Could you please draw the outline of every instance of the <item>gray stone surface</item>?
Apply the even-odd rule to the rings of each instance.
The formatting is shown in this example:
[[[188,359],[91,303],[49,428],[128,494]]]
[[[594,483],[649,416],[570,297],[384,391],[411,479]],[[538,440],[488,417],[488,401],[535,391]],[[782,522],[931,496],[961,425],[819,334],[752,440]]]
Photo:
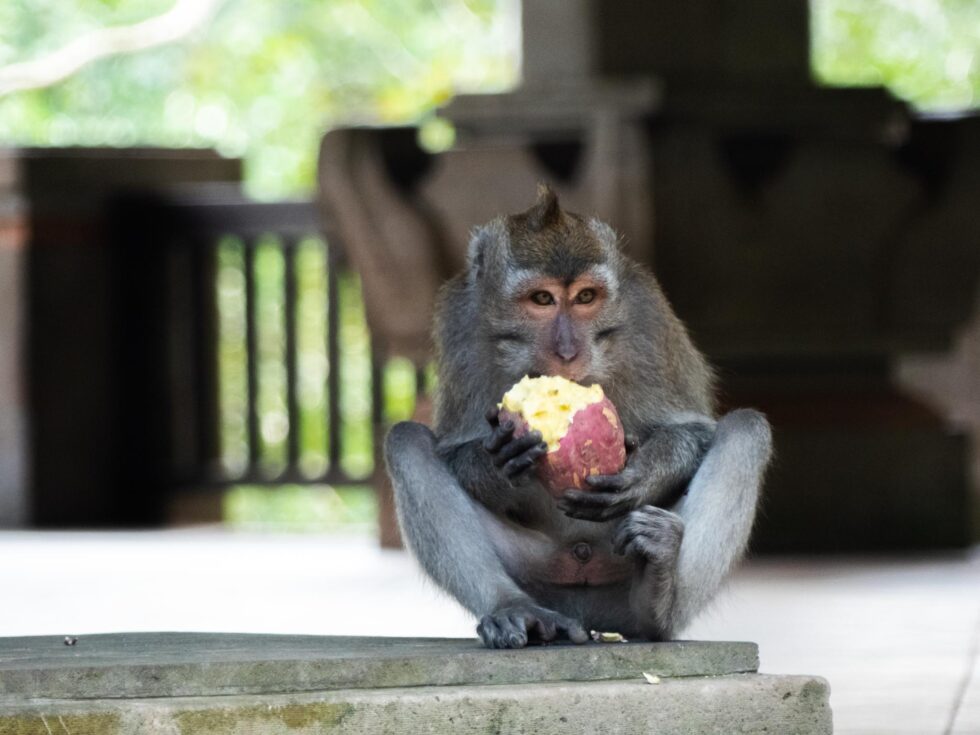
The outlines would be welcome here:
[[[0,638],[0,705],[25,697],[64,699],[167,697],[300,692],[375,688],[637,680],[644,671],[664,677],[716,676],[757,671],[758,651],[755,643],[700,642],[560,644],[514,651],[485,649],[474,639],[416,639],[402,638],[173,633],[137,633],[81,636],[75,646],[66,646],[62,636]]]
[[[0,706],[0,735],[66,732],[76,735],[176,735],[296,735],[337,733],[379,735],[409,733],[525,733],[536,735],[563,735],[599,733],[701,735],[743,733],[822,735],[833,731],[826,682],[814,677],[743,675],[665,679],[655,686],[636,678],[618,681],[345,690],[312,694],[31,703],[15,707]]]
[[[474,639],[432,639],[172,633],[82,635],[69,647],[62,636],[0,638],[0,735],[68,733],[75,735],[197,735],[267,735],[317,733],[534,733],[540,735],[579,733],[829,733],[832,729],[827,682],[815,677],[758,675],[758,650],[754,643],[695,642],[559,644],[513,651],[486,650]],[[658,675],[659,683],[649,684],[643,673]]]

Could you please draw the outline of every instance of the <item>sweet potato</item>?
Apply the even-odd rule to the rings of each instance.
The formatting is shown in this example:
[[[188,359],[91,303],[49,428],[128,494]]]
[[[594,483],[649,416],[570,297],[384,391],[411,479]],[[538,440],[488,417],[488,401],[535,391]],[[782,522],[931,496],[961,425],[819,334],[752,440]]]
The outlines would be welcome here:
[[[560,497],[566,489],[591,490],[585,479],[591,475],[619,473],[625,464],[626,454],[623,427],[615,407],[598,385],[583,386],[558,376],[545,376],[537,378],[525,377],[506,393],[500,405],[500,421],[513,420],[518,437],[530,430],[540,431],[549,451],[539,461],[537,471],[539,479],[553,496]]]

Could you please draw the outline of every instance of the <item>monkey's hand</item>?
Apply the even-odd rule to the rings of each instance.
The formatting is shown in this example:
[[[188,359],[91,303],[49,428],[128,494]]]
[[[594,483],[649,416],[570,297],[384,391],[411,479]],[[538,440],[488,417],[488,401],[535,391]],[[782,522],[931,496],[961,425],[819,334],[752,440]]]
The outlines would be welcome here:
[[[491,614],[482,617],[476,631],[487,648],[522,648],[530,642],[546,642],[553,641],[560,635],[578,644],[588,641],[588,635],[579,622],[553,611],[530,602],[517,602],[502,606]]]
[[[547,453],[547,446],[542,440],[542,435],[537,431],[531,431],[518,438],[514,437],[515,425],[511,420],[500,423],[498,408],[494,407],[485,415],[492,428],[491,434],[484,442],[483,447],[490,455],[493,463],[507,479],[516,484],[524,480],[530,470],[538,459]]]
[[[637,443],[633,437],[627,437],[627,463],[622,471],[615,475],[595,475],[586,479],[586,483],[591,487],[591,491],[572,489],[566,490],[557,504],[560,511],[572,518],[597,522],[602,522],[623,516],[644,502],[645,491],[641,483],[641,469],[635,458]]]
[[[642,505],[669,507],[682,496],[705,454],[714,434],[714,427],[711,423],[692,422],[654,426],[642,443],[627,437],[627,463],[618,475],[596,475],[586,479],[592,491],[566,490],[558,504],[559,509],[569,517],[598,522],[608,521],[625,515]]]
[[[615,475],[595,475],[585,479],[592,491],[572,489],[566,490],[557,504],[560,511],[572,518],[597,522],[608,521],[625,515],[644,502],[645,492],[640,480],[640,474],[637,466],[628,462],[623,471]]]

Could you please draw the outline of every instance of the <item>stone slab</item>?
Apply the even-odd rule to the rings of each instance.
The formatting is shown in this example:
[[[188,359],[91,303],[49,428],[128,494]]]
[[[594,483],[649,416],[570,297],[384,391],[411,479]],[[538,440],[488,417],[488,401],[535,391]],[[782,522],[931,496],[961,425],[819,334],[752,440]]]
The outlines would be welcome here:
[[[49,735],[62,732],[77,735],[289,735],[440,733],[471,735],[491,733],[524,733],[536,735],[588,735],[592,733],[637,733],[667,735],[703,735],[741,733],[824,735],[833,732],[827,684],[820,678],[745,674],[713,677],[666,678],[654,686],[636,678],[615,681],[344,690],[311,694],[105,700],[28,702],[15,706],[0,705],[0,735]]]
[[[162,632],[79,636],[76,644],[68,647],[60,636],[0,638],[0,705],[28,697],[55,699],[135,698],[307,692],[348,689],[636,680],[644,671],[664,677],[719,676],[758,671],[757,644],[741,642],[590,643],[583,645],[559,644],[515,650],[487,650],[475,639],[448,639],[185,633]]]

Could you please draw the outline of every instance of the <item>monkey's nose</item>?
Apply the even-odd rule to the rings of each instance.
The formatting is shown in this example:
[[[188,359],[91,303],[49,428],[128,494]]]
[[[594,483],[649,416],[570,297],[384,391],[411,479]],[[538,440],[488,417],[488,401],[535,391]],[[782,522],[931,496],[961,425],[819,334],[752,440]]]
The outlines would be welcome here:
[[[556,355],[564,362],[572,362],[579,354],[578,349],[570,346],[567,347],[563,346],[555,350]]]

